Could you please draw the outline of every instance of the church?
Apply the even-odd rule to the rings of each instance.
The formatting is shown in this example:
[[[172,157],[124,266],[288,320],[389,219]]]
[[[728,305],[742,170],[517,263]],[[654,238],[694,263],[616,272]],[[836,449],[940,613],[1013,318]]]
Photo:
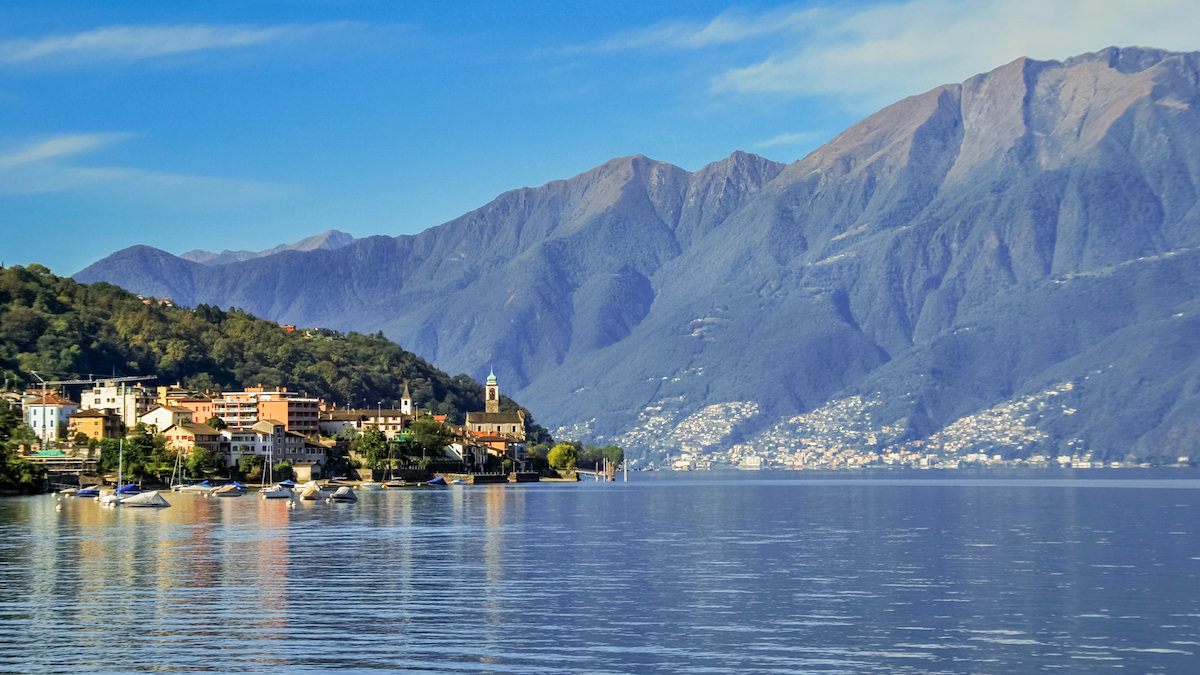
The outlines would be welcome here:
[[[495,456],[512,460],[522,467],[525,459],[525,416],[523,411],[507,412],[500,412],[500,395],[497,377],[493,370],[487,379],[485,390],[485,412],[467,412],[466,417],[466,429],[471,442],[488,447],[488,453]]]

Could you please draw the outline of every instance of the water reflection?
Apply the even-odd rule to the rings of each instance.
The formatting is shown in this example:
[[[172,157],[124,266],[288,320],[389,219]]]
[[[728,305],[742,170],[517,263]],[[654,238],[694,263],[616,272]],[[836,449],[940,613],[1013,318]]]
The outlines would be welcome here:
[[[40,497],[0,499],[0,584],[19,591],[0,597],[0,672],[328,670],[435,670],[457,672],[785,672],[1022,673],[1049,668],[1190,673],[1200,646],[1200,481],[1173,475],[1136,487],[1072,481],[814,480],[678,477],[610,484],[451,487],[361,493],[359,504],[333,504],[173,495],[170,509],[102,509],[93,502]]]

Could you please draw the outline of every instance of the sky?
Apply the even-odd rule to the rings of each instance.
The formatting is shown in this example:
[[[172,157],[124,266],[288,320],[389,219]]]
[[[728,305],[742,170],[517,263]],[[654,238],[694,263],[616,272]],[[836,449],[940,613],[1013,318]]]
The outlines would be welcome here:
[[[370,2],[350,0],[177,1],[7,0],[0,4],[0,264],[43,264],[66,276],[122,248],[143,243],[178,255],[190,250],[262,250],[334,229],[357,236],[414,234],[480,207],[506,191],[572,177],[616,157],[640,154],[693,171],[742,149],[781,162],[795,162],[857,121],[900,99],[998,67],[1023,56],[1055,61],[1114,45],[1200,50],[1200,3],[1190,0],[905,0],[842,2],[518,2]]]

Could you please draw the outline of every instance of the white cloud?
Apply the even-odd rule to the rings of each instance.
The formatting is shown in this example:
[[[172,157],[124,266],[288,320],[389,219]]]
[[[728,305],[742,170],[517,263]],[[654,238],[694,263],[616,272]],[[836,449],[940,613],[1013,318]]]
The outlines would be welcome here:
[[[267,202],[296,193],[296,186],[275,182],[170,173],[136,168],[104,166],[83,166],[63,161],[79,155],[100,150],[132,136],[128,134],[76,134],[56,136],[30,143],[19,149],[0,155],[0,195],[28,195],[64,192],[100,191],[100,196],[126,201],[161,204],[167,203],[179,206],[225,208]]]
[[[780,146],[798,144],[809,144],[828,137],[826,135],[814,132],[801,132],[797,133],[784,133],[762,142],[758,143],[755,147],[759,149]]]
[[[0,156],[0,170],[58,157],[78,154],[102,148],[129,137],[129,134],[77,134],[75,135],[62,135],[33,143],[19,150]]]
[[[685,22],[668,22],[646,29],[625,32],[587,44],[566,48],[563,52],[572,53],[603,52],[648,48],[697,49],[717,45],[748,40],[799,29],[821,14],[822,10],[804,10],[782,9],[768,12],[756,16],[732,10],[721,14],[707,23]]]
[[[830,95],[841,97],[866,111],[942,84],[960,82],[977,73],[989,71],[1022,56],[1045,60],[1060,59],[1113,46],[1142,46],[1184,51],[1200,49],[1195,27],[1200,24],[1200,3],[1190,0],[910,0],[897,2],[883,1],[846,8],[833,3],[814,7],[787,7],[759,13],[725,12],[706,23],[682,22],[666,23],[572,48],[577,53],[647,49],[731,51],[726,61],[744,60],[716,74],[711,81],[712,93],[791,96]]]
[[[14,64],[47,61],[137,60],[205,50],[243,48],[275,41],[303,36],[327,26],[280,26],[261,28],[236,25],[195,25],[138,26],[110,26],[74,34],[36,39],[22,39],[0,42],[0,63]]]
[[[1145,0],[1135,3],[1113,0],[985,0],[912,0],[902,3],[870,5],[850,11],[828,10],[816,22],[792,33],[794,44],[777,46],[768,57],[752,65],[729,69],[712,79],[713,92],[766,93],[782,95],[847,94],[860,96],[868,108],[985,72],[1025,55],[1037,59],[1059,59],[1112,46],[1147,46],[1190,51],[1200,47],[1193,27],[1200,24],[1200,3],[1171,0]]]

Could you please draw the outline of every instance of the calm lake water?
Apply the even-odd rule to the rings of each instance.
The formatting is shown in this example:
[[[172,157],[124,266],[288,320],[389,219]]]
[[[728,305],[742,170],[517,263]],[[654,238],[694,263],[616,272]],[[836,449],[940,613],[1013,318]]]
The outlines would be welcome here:
[[[1026,673],[1045,672],[1200,673],[1200,473],[1196,470],[1085,471],[630,474],[630,482],[429,488],[361,494],[359,504],[287,504],[250,496],[228,499],[172,494],[170,509],[104,509],[92,501],[40,497],[0,498],[0,671],[24,673],[421,671],[527,673]]]

